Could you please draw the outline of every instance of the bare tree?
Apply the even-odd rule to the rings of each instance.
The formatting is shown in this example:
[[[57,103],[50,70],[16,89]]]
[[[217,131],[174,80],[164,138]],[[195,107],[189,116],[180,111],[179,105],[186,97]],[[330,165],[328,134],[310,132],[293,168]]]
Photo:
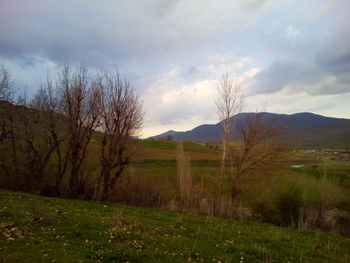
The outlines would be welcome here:
[[[0,101],[5,101],[12,102],[15,91],[14,86],[14,82],[10,73],[5,67],[4,65],[0,65]]]
[[[277,139],[282,130],[276,123],[274,119],[270,119],[264,118],[264,113],[257,113],[250,115],[246,118],[238,121],[238,125],[241,141],[236,145],[230,146],[229,154],[229,158],[234,161],[235,166],[230,189],[232,198],[235,198],[241,191],[239,184],[241,178],[253,170],[260,168],[270,167],[276,162],[278,154],[281,152],[282,146]]]
[[[4,65],[0,65],[0,101],[2,104],[2,108],[0,112],[1,121],[0,126],[1,124],[0,131],[0,142],[6,139],[10,133],[9,126],[9,122],[11,118],[12,114],[10,114],[9,110],[11,110],[11,106],[10,108],[8,103],[6,106],[6,102],[12,102],[13,100],[13,96],[15,92],[15,88],[14,84],[15,84],[10,73],[5,67]]]
[[[232,117],[236,114],[241,112],[245,104],[245,99],[241,92],[239,84],[235,83],[226,73],[220,81],[216,91],[218,95],[216,101],[217,113],[220,121],[222,125],[222,146],[221,171],[221,177],[224,178],[226,173],[226,168],[227,153],[232,136],[232,129],[233,131],[232,122]]]
[[[231,183],[230,188],[231,197],[234,199],[241,191],[239,184],[242,177],[251,171],[264,165],[271,164],[279,150],[279,144],[272,143],[274,138],[279,134],[281,130],[275,124],[273,120],[267,120],[263,118],[263,114],[259,113],[254,114],[246,119],[236,120],[238,121],[232,124],[232,117],[241,112],[245,104],[244,96],[241,93],[240,86],[232,81],[227,75],[224,75],[218,86],[218,97],[216,101],[217,110],[223,129],[221,168],[221,184],[223,184],[223,179],[228,177]],[[233,130],[237,131],[236,137],[242,140],[235,145],[231,143],[233,137]]]
[[[6,175],[7,187],[18,190],[26,191],[39,194],[45,183],[43,173],[53,150],[48,149],[48,145],[45,141],[45,139],[42,135],[46,132],[41,127],[42,123],[39,116],[39,111],[28,107],[25,97],[21,98],[22,105],[15,105],[8,103],[5,108],[8,115],[7,123],[8,135],[1,148],[5,151],[1,159],[1,166]]]
[[[3,183],[5,187],[12,189],[19,185],[18,180],[19,170],[18,145],[18,140],[16,132],[17,128],[15,124],[16,120],[16,114],[15,106],[13,104],[6,102],[1,102],[1,106],[0,113],[4,116],[1,116],[2,125],[1,130],[0,143],[2,144],[0,150],[1,150],[0,159],[0,168],[4,177]]]
[[[0,168],[2,172],[5,177],[4,184],[7,187],[12,188],[17,185],[17,181],[15,177],[19,174],[18,171],[19,165],[18,165],[17,142],[15,132],[14,122],[15,116],[15,108],[12,104],[13,100],[13,96],[15,92],[15,84],[9,71],[5,67],[4,65],[0,65],[0,119],[1,123],[0,138],[0,143],[3,143],[1,148],[0,161]]]
[[[99,107],[98,107],[100,95],[96,87],[89,82],[87,70],[84,66],[80,66],[72,75],[70,68],[66,65],[59,76],[58,87],[61,93],[61,113],[67,117],[68,129],[67,127],[68,141],[64,155],[65,155],[64,159],[68,160],[70,169],[69,174],[69,186],[71,196],[78,197],[85,194],[85,181],[82,175],[82,165],[86,158],[87,151],[90,140],[93,133],[99,124]]]
[[[40,171],[43,172],[49,161],[53,152],[56,152],[57,160],[57,170],[55,174],[55,194],[61,196],[63,191],[62,186],[62,181],[67,165],[68,156],[63,162],[62,157],[62,145],[67,137],[65,121],[62,115],[59,114],[59,94],[48,74],[45,83],[42,84],[37,92],[34,96],[30,104],[31,108],[36,109],[41,125],[41,139],[46,145],[48,149],[44,156]]]
[[[102,137],[101,154],[100,158],[101,162],[101,171],[96,183],[94,197],[97,200],[105,200],[115,188],[116,182],[121,175],[125,167],[129,162],[133,149],[132,145],[134,140],[132,137],[137,135],[142,123],[143,116],[142,105],[137,95],[135,90],[128,81],[122,79],[117,71],[115,75],[106,73],[100,74],[94,84],[95,89],[102,91],[100,104],[101,114],[101,123],[100,128],[102,132]]]

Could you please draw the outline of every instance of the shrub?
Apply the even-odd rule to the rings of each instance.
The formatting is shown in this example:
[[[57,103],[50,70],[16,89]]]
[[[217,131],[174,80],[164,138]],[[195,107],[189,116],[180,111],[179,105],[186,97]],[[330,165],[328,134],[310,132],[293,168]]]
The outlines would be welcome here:
[[[134,169],[130,169],[130,173],[122,175],[118,180],[116,189],[110,194],[109,199],[110,201],[119,202],[128,205],[136,206],[153,207],[161,208],[167,206],[169,201],[169,194],[171,191],[168,183],[163,180],[158,180],[154,178],[144,176],[138,172],[135,172]]]
[[[250,205],[253,210],[254,216],[254,220],[258,220],[283,226],[302,226],[305,219],[304,211],[306,206],[305,195],[300,178],[286,176],[284,177],[279,176],[274,178],[265,178],[254,191]]]
[[[302,219],[303,222],[303,215],[302,211],[304,210],[304,206],[305,204],[303,196],[303,190],[297,185],[295,184],[290,186],[287,190],[279,195],[276,200],[277,205],[277,209],[279,213],[280,223],[282,225],[293,226],[297,226]]]

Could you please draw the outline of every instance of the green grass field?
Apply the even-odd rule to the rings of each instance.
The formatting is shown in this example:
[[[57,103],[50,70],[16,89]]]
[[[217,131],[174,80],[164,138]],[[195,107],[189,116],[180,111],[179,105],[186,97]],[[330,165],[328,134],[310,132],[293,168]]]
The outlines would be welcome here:
[[[139,145],[145,147],[160,149],[172,150],[176,150],[177,146],[177,142],[175,141],[171,141],[151,140],[141,140],[136,143]],[[184,141],[186,142],[183,142],[184,151],[191,152],[209,153],[213,153],[213,151],[207,148],[202,144],[189,141]]]
[[[269,224],[253,223],[203,216],[187,215],[163,210],[131,207],[111,203],[49,198],[1,190],[0,195],[0,220],[1,224],[0,247],[0,262],[186,262],[190,261],[195,262],[350,262],[350,240],[330,233],[306,231],[277,227]]]
[[[350,240],[329,232],[310,231],[308,227],[300,229],[283,228],[264,223],[239,221],[200,215],[182,214],[161,209],[141,208],[111,203],[40,197],[32,195],[0,190],[0,262],[189,262],[350,262]],[[278,163],[272,167],[263,167],[242,178],[241,187],[245,190],[237,200],[241,206],[254,210],[257,205],[265,204],[268,212],[278,216],[278,202],[291,186],[297,186],[305,209],[311,209],[322,201],[330,214],[338,211],[349,213],[350,162],[346,161],[331,160],[328,155],[321,153],[289,152],[281,156]],[[160,189],[166,196],[164,203],[173,200],[178,200],[177,168],[176,157],[177,142],[171,142],[146,140],[138,141],[134,158],[118,183],[125,182],[124,191],[130,192],[127,177],[144,178],[143,187],[153,186],[152,191]],[[184,142],[184,149],[190,160],[194,192],[204,198],[212,198],[218,190],[219,154],[203,144]],[[92,141],[89,150],[87,171],[92,175],[98,174],[98,141]],[[295,164],[303,164],[300,168],[291,168]],[[141,188],[134,188],[135,193],[139,193]],[[143,194],[152,194],[146,190]],[[229,179],[226,186],[228,191]]]

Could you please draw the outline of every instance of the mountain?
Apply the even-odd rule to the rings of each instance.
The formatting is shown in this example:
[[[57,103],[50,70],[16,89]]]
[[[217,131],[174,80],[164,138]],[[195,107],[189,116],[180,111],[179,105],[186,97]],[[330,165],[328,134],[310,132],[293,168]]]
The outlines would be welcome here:
[[[233,116],[231,120],[233,127],[234,140],[239,139],[239,131],[236,127],[237,122],[242,121],[244,122],[250,118],[254,118],[256,114],[260,114],[265,122],[273,121],[275,126],[282,127],[292,143],[297,146],[323,147],[340,148],[349,147],[350,141],[350,119],[327,117],[311,113],[305,112],[293,114],[280,114],[264,112],[262,113],[241,113]],[[151,137],[152,138],[163,138],[167,136],[171,136],[173,140],[179,141],[186,140],[201,142],[208,141],[206,142],[220,141],[221,139],[222,123],[214,124],[205,124],[188,131],[176,131],[170,130],[164,133]]]

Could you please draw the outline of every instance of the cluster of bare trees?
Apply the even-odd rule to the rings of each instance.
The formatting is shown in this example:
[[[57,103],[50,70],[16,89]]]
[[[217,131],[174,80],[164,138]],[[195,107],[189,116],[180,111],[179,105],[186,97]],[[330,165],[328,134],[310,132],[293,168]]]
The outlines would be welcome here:
[[[38,193],[50,192],[60,196],[85,197],[101,200],[106,199],[115,189],[117,181],[130,161],[133,150],[133,136],[137,135],[142,123],[143,113],[140,101],[133,86],[127,81],[121,78],[117,71],[112,74],[103,72],[91,77],[83,65],[74,70],[65,65],[55,82],[48,76],[31,101],[27,102],[25,98],[20,100],[22,105],[14,105],[14,83],[8,71],[3,65],[0,69],[0,117],[1,122],[0,145],[0,166],[1,184],[9,188]],[[243,177],[253,170],[273,162],[278,151],[277,144],[273,143],[280,131],[273,121],[265,119],[261,112],[234,120],[233,116],[241,112],[245,105],[245,100],[238,85],[225,74],[218,85],[218,95],[216,103],[218,115],[222,125],[222,150],[220,176],[220,195],[225,191],[226,183],[230,182],[230,193],[233,200],[241,191],[240,182]],[[178,175],[182,204],[190,200],[192,182],[188,158],[184,155],[182,144],[179,144],[177,163],[178,167]],[[88,152],[93,139],[99,141],[99,172],[92,175],[86,172]],[[234,138],[240,140],[233,143]]]
[[[94,77],[90,77],[85,67],[81,66],[74,70],[66,65],[58,75],[57,81],[53,82],[49,76],[29,103],[22,99],[22,105],[11,105],[14,85],[8,72],[3,66],[0,72],[1,87],[0,91],[1,105],[0,110],[2,125],[0,147],[1,155],[0,166],[1,184],[9,188],[44,194],[48,191],[52,194],[83,198],[106,199],[115,186],[116,181],[129,161],[132,153],[132,143],[141,126],[143,115],[141,102],[136,94],[136,90],[127,81],[122,80],[118,72],[112,73],[101,73]],[[85,168],[88,164],[87,159],[87,154],[93,138],[99,141],[100,153],[100,165],[99,174],[92,175],[85,172]]]

